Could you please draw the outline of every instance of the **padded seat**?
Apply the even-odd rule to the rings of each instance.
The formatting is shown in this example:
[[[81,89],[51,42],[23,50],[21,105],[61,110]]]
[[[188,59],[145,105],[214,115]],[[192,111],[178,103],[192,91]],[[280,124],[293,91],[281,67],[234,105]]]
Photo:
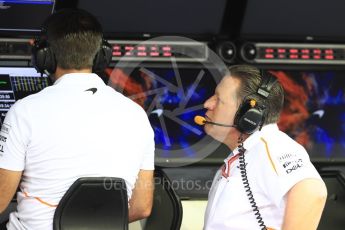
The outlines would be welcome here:
[[[120,178],[108,177],[85,177],[75,181],[63,197],[57,207],[54,215],[53,226],[53,230],[128,230],[128,203],[126,185],[124,180]]]
[[[328,195],[324,210],[317,230],[330,230],[328,229],[337,230],[343,230],[345,227],[345,175],[339,170],[327,170],[319,172],[326,185],[328,193]]]
[[[164,172],[160,169],[156,167],[155,174],[155,186],[153,206],[152,208],[151,215],[147,218],[146,223],[143,229],[146,230],[179,230],[181,226],[183,213],[182,206],[180,199],[175,192],[172,187],[171,182]]]

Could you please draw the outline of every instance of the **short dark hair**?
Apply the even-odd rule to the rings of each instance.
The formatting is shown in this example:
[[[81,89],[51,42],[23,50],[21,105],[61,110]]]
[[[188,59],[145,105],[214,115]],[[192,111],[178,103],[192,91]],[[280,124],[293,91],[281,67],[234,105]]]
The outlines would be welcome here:
[[[266,108],[266,115],[264,125],[278,122],[283,105],[284,101],[284,93],[283,89],[281,85],[278,80],[272,87],[270,93],[267,99],[263,97],[256,93],[262,83],[264,77],[261,71],[257,68],[253,66],[245,65],[234,65],[229,68],[230,76],[239,79],[241,83],[237,93],[238,97],[242,101],[247,98],[248,99],[255,99],[259,105],[264,105]],[[268,75],[269,73],[265,73]]]
[[[43,36],[46,36],[46,39],[54,54],[58,66],[64,69],[75,69],[92,68],[94,57],[100,48],[102,40],[102,27],[95,17],[91,14],[83,10],[77,9],[63,9],[53,14],[46,19],[43,25],[42,32]]]

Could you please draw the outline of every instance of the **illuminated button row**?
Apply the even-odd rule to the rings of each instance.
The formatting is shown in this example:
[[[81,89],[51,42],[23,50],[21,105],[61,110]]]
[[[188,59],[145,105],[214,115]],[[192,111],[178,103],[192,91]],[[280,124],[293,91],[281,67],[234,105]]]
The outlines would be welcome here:
[[[339,52],[339,50],[332,49],[306,48],[279,48],[275,47],[273,48],[261,48],[259,54],[259,58],[270,59],[288,59],[317,60],[329,60],[342,59],[343,57],[344,56],[340,54],[344,52]]]
[[[243,44],[241,48],[240,53],[243,59],[244,60],[250,63],[263,63],[290,64],[306,64],[345,65],[345,44],[318,44],[296,43],[267,43],[260,42],[256,43],[247,43]]]
[[[171,62],[172,58],[177,61],[186,62],[205,62],[208,58],[208,48],[206,43],[198,42],[194,41],[174,40],[149,40],[145,41],[125,40],[107,40],[112,46],[112,61],[148,61]]]
[[[172,49],[172,47],[168,45],[159,46],[157,45],[136,45],[120,44],[117,44],[113,45],[113,56],[116,57],[124,57],[122,56],[131,57],[169,57],[173,56]]]

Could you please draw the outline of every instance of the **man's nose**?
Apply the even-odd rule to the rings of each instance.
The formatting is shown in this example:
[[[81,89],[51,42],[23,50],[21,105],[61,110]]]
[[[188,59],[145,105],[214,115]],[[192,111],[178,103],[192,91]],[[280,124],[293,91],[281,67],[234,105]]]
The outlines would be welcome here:
[[[204,102],[204,108],[210,110],[214,109],[213,108],[213,103],[214,105],[212,98],[212,97],[208,99]]]

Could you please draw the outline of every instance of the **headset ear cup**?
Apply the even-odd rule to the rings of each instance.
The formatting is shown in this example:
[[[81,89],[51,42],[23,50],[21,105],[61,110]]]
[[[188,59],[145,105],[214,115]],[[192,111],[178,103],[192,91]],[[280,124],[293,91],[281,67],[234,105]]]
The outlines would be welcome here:
[[[236,127],[239,131],[243,133],[250,134],[254,132],[255,130],[261,126],[263,121],[264,115],[264,107],[259,107],[256,103],[255,105],[251,105],[251,100],[245,100],[239,107],[239,108],[235,116],[234,123]]]
[[[56,69],[56,63],[55,56],[51,48],[50,47],[46,47],[45,50],[46,54],[45,65],[45,70],[50,74],[51,74],[55,73]]]
[[[248,98],[249,95],[245,97],[248,100],[244,100],[239,107],[235,115],[234,122],[235,125],[240,132],[248,134],[251,134],[259,128],[260,130],[265,122],[267,114],[266,101],[269,95],[272,88],[277,81],[277,79],[270,73],[266,74],[262,70],[260,74],[261,76],[261,82],[256,93],[263,100],[259,105],[257,100]]]
[[[93,63],[93,72],[102,72],[110,63],[112,56],[112,46],[105,40],[103,40],[101,46],[100,50],[96,53]]]
[[[35,68],[38,72],[43,74],[48,72],[50,74],[54,73],[56,70],[56,63],[55,56],[50,47],[49,48],[46,41],[42,41],[36,40],[32,49],[32,63]]]
[[[257,108],[251,108],[242,116],[239,118],[237,126],[240,131],[244,133],[249,134],[253,133],[262,123],[263,119],[263,111]]]

